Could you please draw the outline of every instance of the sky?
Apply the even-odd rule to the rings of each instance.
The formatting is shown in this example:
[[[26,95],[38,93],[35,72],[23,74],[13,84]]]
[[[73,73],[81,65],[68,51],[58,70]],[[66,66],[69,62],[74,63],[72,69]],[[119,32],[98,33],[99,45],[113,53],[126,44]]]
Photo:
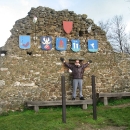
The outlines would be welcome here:
[[[15,21],[16,21],[27,16],[27,14],[31,9],[31,7],[35,7],[36,8],[39,6],[48,7],[53,9],[56,11],[60,11],[66,9],[70,10],[68,11],[73,11],[77,14],[87,14],[88,18],[92,19],[96,25],[100,21],[104,21],[104,22],[109,19],[111,19],[116,15],[122,15],[124,21],[123,21],[126,26],[126,33],[129,33],[130,31],[130,0],[0,0],[0,43],[0,47],[4,46],[7,40],[11,35],[10,31],[15,23]]]

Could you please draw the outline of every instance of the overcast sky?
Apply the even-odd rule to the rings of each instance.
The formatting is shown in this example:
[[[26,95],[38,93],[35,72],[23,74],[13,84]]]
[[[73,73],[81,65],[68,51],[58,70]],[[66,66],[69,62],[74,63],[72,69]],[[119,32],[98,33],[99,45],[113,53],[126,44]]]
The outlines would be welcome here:
[[[17,20],[23,18],[27,16],[27,14],[31,9],[31,7],[36,7],[40,6],[47,7],[54,9],[57,11],[65,9],[68,9],[69,11],[73,11],[77,14],[87,14],[89,19],[90,17],[94,22],[96,25],[98,22],[99,21],[105,21],[105,20],[113,18],[116,15],[122,15],[124,20],[124,22],[127,26],[126,31],[127,33],[130,32],[130,0],[0,0],[0,36],[1,40],[0,43],[0,47],[4,45],[7,40],[10,36],[11,35],[10,31]]]

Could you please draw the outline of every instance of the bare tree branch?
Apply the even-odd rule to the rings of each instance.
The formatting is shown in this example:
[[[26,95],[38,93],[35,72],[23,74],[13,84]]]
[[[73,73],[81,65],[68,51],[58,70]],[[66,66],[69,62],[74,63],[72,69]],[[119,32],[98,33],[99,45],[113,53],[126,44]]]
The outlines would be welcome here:
[[[123,22],[123,16],[119,15],[121,16],[117,16],[117,15],[115,16],[110,20],[105,21],[107,22],[99,21],[99,23],[98,23],[102,30],[103,30],[107,33],[106,34],[108,41],[110,41],[111,44],[113,48],[113,50],[121,53],[126,53],[130,54],[130,42],[127,42],[130,41],[130,33],[129,36],[129,40],[128,40],[128,36],[125,32],[126,26]]]

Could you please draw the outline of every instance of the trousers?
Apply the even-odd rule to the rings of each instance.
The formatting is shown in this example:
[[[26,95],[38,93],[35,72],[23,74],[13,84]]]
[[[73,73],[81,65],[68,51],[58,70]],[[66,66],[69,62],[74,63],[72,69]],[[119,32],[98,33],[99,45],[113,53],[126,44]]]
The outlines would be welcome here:
[[[82,93],[82,89],[83,79],[73,79],[73,90],[72,97],[75,98],[76,97],[76,93],[77,87],[79,87],[79,91],[80,97],[83,97]]]

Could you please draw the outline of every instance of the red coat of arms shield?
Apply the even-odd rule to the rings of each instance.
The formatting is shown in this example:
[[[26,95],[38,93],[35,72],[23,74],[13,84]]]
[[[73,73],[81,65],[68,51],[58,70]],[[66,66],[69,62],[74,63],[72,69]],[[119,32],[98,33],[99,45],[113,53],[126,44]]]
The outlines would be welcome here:
[[[63,27],[66,33],[69,34],[72,30],[73,26],[73,22],[71,21],[63,21]]]

